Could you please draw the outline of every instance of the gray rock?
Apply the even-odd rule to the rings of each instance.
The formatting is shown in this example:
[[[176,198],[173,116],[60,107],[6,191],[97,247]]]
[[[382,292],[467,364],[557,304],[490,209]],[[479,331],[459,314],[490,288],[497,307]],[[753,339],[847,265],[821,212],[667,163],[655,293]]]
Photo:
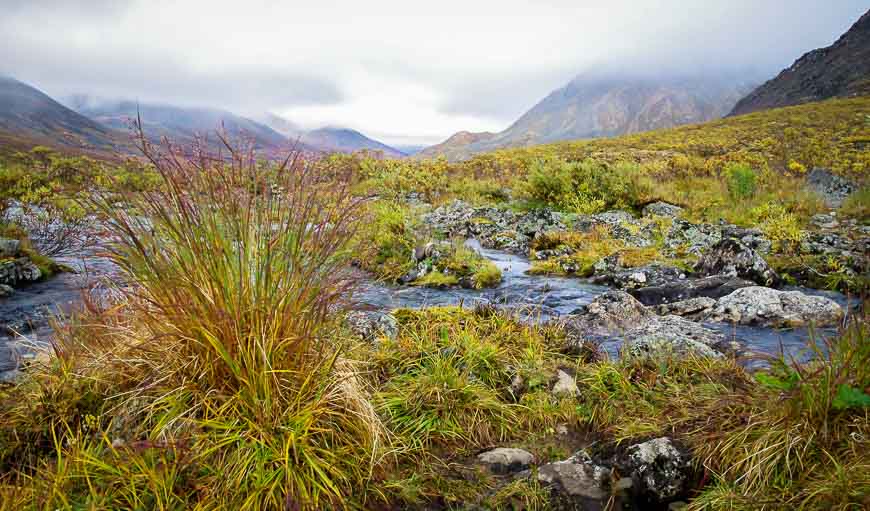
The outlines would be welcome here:
[[[393,339],[398,335],[398,323],[395,317],[391,314],[373,311],[352,311],[345,316],[345,323],[353,334],[367,341],[376,341],[382,337]]]
[[[698,279],[687,279],[655,286],[644,287],[628,291],[643,304],[650,306],[687,300],[699,297],[705,297],[717,299],[727,295],[738,289],[755,285],[756,284],[750,281],[728,276],[717,275]]]
[[[676,447],[670,438],[662,437],[629,447],[626,452],[627,456],[623,463],[621,468],[631,473],[637,490],[652,501],[662,503],[673,499],[685,493],[690,477],[691,466],[689,456]]]
[[[807,295],[798,291],[781,291],[764,287],[755,286],[739,289],[728,295],[719,299],[716,306],[709,315],[709,320],[730,322],[745,325],[759,325],[773,327],[794,327],[812,324],[818,326],[834,324],[843,317],[844,312],[840,305],[829,298]]]
[[[14,289],[10,286],[5,284],[0,284],[0,298],[6,298],[10,296],[14,293]]]
[[[574,377],[562,370],[558,370],[555,382],[551,390],[553,395],[559,397],[569,397],[578,395],[579,390],[575,381]]]
[[[729,238],[721,241],[712,247],[696,264],[694,268],[697,273],[703,276],[722,275],[743,278],[765,286],[776,285],[781,281],[779,276],[756,251],[737,240]]]
[[[642,211],[643,217],[653,217],[657,216],[675,218],[684,210],[681,207],[661,201],[658,201],[645,206]]]
[[[843,202],[849,195],[857,190],[857,186],[852,182],[839,176],[832,174],[829,170],[821,168],[814,168],[807,176],[806,180],[808,187],[820,195],[828,206],[834,208],[839,208]]]
[[[703,317],[711,311],[717,303],[715,299],[707,297],[696,297],[685,300],[671,303],[662,304],[655,307],[656,312],[660,315],[673,315],[690,318],[690,319]]]
[[[484,466],[491,472],[495,474],[507,474],[521,471],[529,468],[534,461],[534,456],[530,453],[522,449],[514,448],[496,448],[480,454],[476,457],[477,463]]]
[[[631,213],[621,210],[612,210],[597,214],[582,216],[576,220],[574,227],[583,232],[588,232],[597,227],[604,227],[608,228],[612,237],[619,240],[632,247],[646,247],[651,246],[654,242],[643,229],[643,224],[636,219]]]
[[[4,238],[0,237],[0,259],[11,258],[15,258],[19,255],[20,251],[20,240],[14,239]]]
[[[690,253],[698,255],[709,249],[712,246],[721,241],[722,235],[721,230],[715,226],[708,224],[693,224],[687,221],[675,218],[664,240],[665,247],[672,251],[678,249],[684,248]]]
[[[15,287],[38,281],[42,278],[41,270],[27,258],[21,258],[0,262],[0,284]]]
[[[567,318],[565,326],[569,334],[602,336],[621,333],[653,315],[643,304],[626,292],[613,290],[606,292],[598,296],[590,303],[580,308]]]
[[[624,339],[627,355],[637,357],[660,357],[693,355],[707,357],[721,357],[722,355],[715,347],[725,342],[726,338],[722,333],[705,327],[698,323],[673,315],[650,318],[637,326],[625,332]]]
[[[596,284],[608,285],[615,288],[629,290],[652,286],[659,286],[687,279],[684,271],[676,267],[657,263],[652,263],[634,268],[620,269],[612,263],[602,260],[597,265],[592,281]],[[603,259],[611,259],[619,256],[615,254]]]
[[[538,481],[548,486],[561,496],[569,500],[574,499],[586,499],[599,500],[607,498],[610,493],[608,488],[610,479],[611,470],[607,468],[593,463],[589,456],[581,452],[565,460],[545,464],[539,467],[537,474]]]

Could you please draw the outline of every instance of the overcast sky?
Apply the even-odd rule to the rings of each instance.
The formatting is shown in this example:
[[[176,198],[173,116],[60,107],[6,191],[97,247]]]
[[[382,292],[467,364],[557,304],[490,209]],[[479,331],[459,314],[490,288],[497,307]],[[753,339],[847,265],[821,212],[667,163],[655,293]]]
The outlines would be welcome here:
[[[219,107],[252,116],[270,110],[306,127],[337,125],[352,127],[389,143],[434,143],[461,129],[500,131],[548,93],[581,72],[607,64],[632,69],[677,70],[689,73],[740,69],[771,75],[810,49],[829,45],[867,10],[867,0],[465,0],[405,1],[151,0],[0,0],[0,70],[58,97],[75,93],[189,105]]]

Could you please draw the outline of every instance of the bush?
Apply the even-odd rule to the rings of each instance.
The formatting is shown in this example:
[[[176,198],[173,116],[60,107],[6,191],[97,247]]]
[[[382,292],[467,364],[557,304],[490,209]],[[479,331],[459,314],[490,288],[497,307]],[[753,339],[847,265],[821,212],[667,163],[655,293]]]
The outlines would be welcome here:
[[[537,160],[531,165],[527,179],[522,188],[526,197],[534,202],[571,212],[583,214],[589,214],[615,208],[630,209],[635,208],[645,201],[650,193],[650,187],[643,179],[643,173],[639,166],[627,163],[606,164],[593,160],[585,160],[581,162],[568,162],[561,160]]]
[[[110,254],[133,285],[123,300],[103,308],[95,303],[60,332],[54,346],[54,357],[30,370],[27,377],[0,402],[0,465],[14,468],[11,480],[25,484],[19,507],[50,508],[189,508],[205,502],[217,508],[303,508],[344,507],[351,494],[368,482],[381,438],[381,425],[351,364],[340,357],[331,319],[346,307],[350,288],[348,242],[352,237],[357,208],[339,186],[319,186],[300,160],[280,169],[262,168],[248,152],[233,149],[231,162],[203,155],[187,161],[179,154],[159,155],[143,141],[143,149],[162,176],[163,186],[153,192],[123,195],[131,210],[117,207],[116,199],[95,195],[90,204],[103,214],[113,243]]]
[[[747,165],[741,164],[735,164],[728,167],[725,172],[728,188],[732,198],[742,200],[751,198],[755,193],[757,176],[755,171]]]

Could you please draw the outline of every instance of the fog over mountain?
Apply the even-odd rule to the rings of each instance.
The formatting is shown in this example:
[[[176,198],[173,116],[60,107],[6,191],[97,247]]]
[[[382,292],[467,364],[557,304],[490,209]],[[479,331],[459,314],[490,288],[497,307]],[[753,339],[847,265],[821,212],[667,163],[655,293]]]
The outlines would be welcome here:
[[[831,45],[866,9],[866,0],[819,1],[815,0],[712,0],[698,3],[668,0],[559,1],[524,2],[512,0],[468,2],[445,0],[436,8],[377,1],[356,4],[331,0],[302,4],[252,0],[244,3],[217,1],[168,2],[89,0],[4,0],[0,20],[0,47],[5,48],[0,71],[39,88],[55,98],[81,93],[195,107],[225,109],[253,119],[270,111],[308,130],[332,124],[350,128],[394,146],[433,144],[460,130],[501,132],[549,93],[583,72],[605,68],[652,72],[664,76],[682,73],[711,75],[724,72],[771,76],[811,49]]]

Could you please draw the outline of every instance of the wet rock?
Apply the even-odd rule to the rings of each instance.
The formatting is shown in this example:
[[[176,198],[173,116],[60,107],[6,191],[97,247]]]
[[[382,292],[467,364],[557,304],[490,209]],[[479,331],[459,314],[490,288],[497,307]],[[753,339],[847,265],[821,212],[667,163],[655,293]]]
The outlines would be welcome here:
[[[0,298],[6,298],[10,296],[14,293],[14,289],[10,286],[5,284],[0,284]]]
[[[669,303],[662,304],[655,307],[655,311],[660,315],[672,315],[694,319],[698,319],[705,316],[714,308],[717,303],[715,299],[707,297],[696,297],[685,300]]]
[[[611,470],[603,466],[595,464],[586,453],[580,452],[567,459],[543,465],[538,468],[537,477],[539,482],[548,486],[557,496],[560,501],[574,501],[581,505],[586,500],[599,501],[610,496],[609,485]]]
[[[738,289],[755,285],[753,282],[735,277],[717,275],[698,279],[686,279],[660,285],[631,289],[629,292],[643,304],[650,306],[676,302],[702,297],[717,299],[727,295]]]
[[[757,252],[736,239],[729,238],[721,241],[712,247],[695,265],[695,271],[702,276],[721,275],[743,278],[767,286],[775,285],[780,282],[780,278],[777,274]]]
[[[686,493],[691,474],[690,456],[677,447],[669,437],[662,437],[631,446],[627,449],[625,458],[620,464],[620,468],[624,471],[631,474],[634,484],[635,490],[643,497],[654,503],[665,503]]]
[[[604,336],[622,332],[643,321],[653,315],[643,304],[626,292],[611,290],[600,295],[591,302],[574,312],[565,322],[565,327],[569,334],[569,339],[574,334],[581,336],[587,335]]]
[[[807,295],[798,291],[781,291],[764,287],[755,286],[739,289],[728,295],[719,299],[716,306],[709,315],[709,320],[730,322],[745,325],[757,325],[773,327],[796,327],[812,324],[818,326],[834,324],[842,318],[844,313],[840,305],[829,298]]]
[[[21,258],[0,262],[0,284],[15,287],[38,281],[42,278],[42,274],[39,268],[27,258]]]
[[[14,258],[18,256],[20,252],[20,241],[15,239],[4,238],[0,237],[0,259],[10,258]]]
[[[346,315],[345,323],[352,333],[364,340],[373,342],[381,338],[394,339],[398,333],[398,323],[395,317],[391,314],[373,311],[352,311]]]
[[[839,208],[847,197],[852,193],[857,190],[857,186],[852,182],[839,176],[832,174],[829,170],[821,168],[814,168],[807,176],[806,180],[808,187],[820,195],[828,206],[834,208]]]
[[[578,395],[579,390],[576,384],[574,377],[562,370],[558,370],[556,377],[556,381],[552,387],[551,392],[554,396],[561,397],[569,397]]]
[[[708,357],[719,357],[723,355],[714,348],[726,340],[724,335],[717,331],[707,328],[700,324],[674,315],[668,316],[655,316],[648,319],[637,326],[625,332],[624,340],[628,355],[638,357],[658,357],[694,355]]]
[[[658,216],[663,217],[676,218],[684,210],[681,207],[661,201],[658,201],[645,206],[642,211],[643,217],[653,217]]]
[[[678,268],[658,263],[653,263],[633,268],[622,269],[607,262],[600,264],[596,263],[595,273],[591,280],[594,284],[608,285],[615,288],[629,290],[652,286],[659,286],[687,279],[684,271]],[[604,259],[611,259],[611,255]]]
[[[521,471],[529,468],[534,461],[534,456],[530,453],[522,449],[514,448],[496,448],[480,454],[476,457],[477,463],[485,467],[492,473],[502,475]]]

